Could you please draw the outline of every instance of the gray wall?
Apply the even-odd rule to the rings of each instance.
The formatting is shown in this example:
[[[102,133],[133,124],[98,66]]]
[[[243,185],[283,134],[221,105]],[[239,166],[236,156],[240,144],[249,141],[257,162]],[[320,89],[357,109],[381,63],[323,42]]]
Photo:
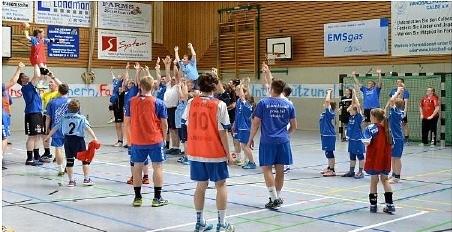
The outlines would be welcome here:
[[[361,74],[366,73],[372,67],[374,71],[378,66],[355,66],[333,67],[297,68],[290,68],[288,74],[282,73],[274,73],[275,77],[283,79],[291,84],[331,84],[338,83],[338,78],[339,74],[350,73],[354,70]],[[305,98],[291,98],[297,110],[298,127],[302,130],[318,130],[318,117],[322,110],[323,99]],[[106,126],[106,122],[110,117],[108,109],[108,97],[84,97],[79,99],[82,105],[82,111],[85,115],[89,115],[90,123],[94,126]],[[83,84],[80,76],[85,70],[80,68],[51,67],[52,71],[65,83],[72,84]],[[12,131],[23,131],[23,126],[24,116],[23,112],[25,103],[22,98],[13,99],[12,114]],[[420,68],[417,63],[412,65],[379,66],[383,72],[395,71],[399,73],[418,73]],[[450,63],[442,63],[438,64],[423,64],[422,72],[452,72],[452,68]],[[111,84],[111,79],[109,69],[92,69],[96,74],[96,78],[95,83],[104,84]],[[15,70],[15,66],[2,66],[2,82],[9,80]],[[24,71],[31,77],[33,71],[31,67],[27,66]],[[132,68],[129,73],[133,78],[134,72]],[[114,70],[118,74],[123,70]],[[259,80],[254,83],[261,83]]]

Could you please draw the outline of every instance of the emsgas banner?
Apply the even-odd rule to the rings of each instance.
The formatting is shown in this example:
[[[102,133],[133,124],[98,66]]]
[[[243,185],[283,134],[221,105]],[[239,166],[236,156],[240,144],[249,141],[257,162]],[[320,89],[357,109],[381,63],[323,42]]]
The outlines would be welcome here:
[[[76,98],[83,97],[110,97],[111,95],[112,89],[112,85],[110,84],[93,84],[89,85],[79,84],[68,84],[69,86],[69,90],[68,97],[72,97]],[[14,98],[20,98],[22,97],[21,86],[16,84],[17,85],[15,85],[9,89],[9,94]],[[49,90],[38,90],[42,93]]]

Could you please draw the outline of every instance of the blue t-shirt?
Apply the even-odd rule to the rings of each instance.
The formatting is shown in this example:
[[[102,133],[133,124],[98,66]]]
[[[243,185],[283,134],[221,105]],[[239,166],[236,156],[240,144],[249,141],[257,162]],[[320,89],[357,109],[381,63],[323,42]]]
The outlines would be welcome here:
[[[175,115],[175,124],[176,128],[181,128],[181,122],[182,116],[184,112],[187,105],[187,101],[180,101],[176,108]]]
[[[10,126],[10,116],[5,110],[3,106],[2,107],[2,125],[6,128]]]
[[[381,88],[377,86],[375,86],[372,88],[368,88],[363,85],[362,87],[361,85],[360,91],[363,92],[363,105],[364,109],[369,109],[378,108],[380,107],[380,103],[379,99]]]
[[[113,93],[111,94],[116,95],[120,94],[119,93],[119,89],[123,84],[123,79],[117,80],[119,79],[113,78],[112,82],[113,86],[113,91],[112,89]]]
[[[68,104],[70,101],[70,99],[66,97],[59,97],[49,102],[46,108],[46,114],[50,116],[51,120],[50,128],[52,128],[56,126],[61,120],[64,115],[68,113]],[[60,128],[52,135],[52,138],[64,138],[64,136]]]
[[[288,133],[287,126],[291,119],[295,118],[295,110],[294,106],[287,101],[282,98],[265,97],[259,101],[253,114],[257,118],[261,119],[261,134],[260,143],[273,144],[279,144],[284,143],[289,141],[289,137]]]
[[[157,96],[155,97],[163,101],[165,92],[166,92],[167,86],[160,82],[159,85],[158,91],[157,89],[155,96]]]
[[[129,104],[131,98],[135,96],[137,96],[137,95],[139,91],[138,85],[134,85],[133,87],[129,89],[125,92],[124,101],[124,107],[127,108]]]
[[[403,100],[408,99],[410,98],[410,94],[408,90],[406,88],[403,92]],[[397,88],[393,88],[395,89],[392,89],[389,95],[389,97],[391,97],[397,92]],[[406,107],[404,106],[403,105],[402,110]]]
[[[336,133],[335,128],[333,123],[335,116],[335,111],[330,108],[332,107],[328,107],[322,112],[320,116],[319,121],[320,134],[324,136],[336,136]]]
[[[190,60],[188,64],[186,65],[182,62],[184,61],[179,61],[179,64],[181,68],[181,70],[185,75],[188,79],[193,80],[197,80],[199,75],[197,69],[197,64],[195,60]]]
[[[347,127],[346,136],[351,140],[360,140],[363,138],[363,134],[361,126],[362,121],[363,123],[364,118],[362,114],[360,113],[355,114],[357,115],[350,115],[349,120],[348,126]]]
[[[31,37],[30,41],[32,46],[36,46],[39,42],[39,39],[37,37],[31,36],[30,39]],[[47,44],[50,42],[50,39],[46,38],[43,38],[44,43]]]
[[[375,124],[370,124],[364,129],[363,136],[363,140],[362,138],[363,143],[370,143],[373,137],[374,137],[378,134],[379,130],[377,125]]]
[[[57,125],[57,129],[60,129],[63,135],[66,136],[72,136],[85,137],[84,134],[85,129],[89,128],[90,126],[89,122],[88,121],[85,117],[85,116],[78,113],[66,113],[61,119]]]
[[[402,127],[402,119],[404,118],[404,114],[403,111],[394,106],[390,108],[389,116],[388,120],[389,120],[390,129],[392,137],[395,139],[404,139],[404,135]]]
[[[249,131],[251,128],[252,108],[251,104],[246,101],[241,101],[243,100],[239,98],[236,102],[235,113],[235,129],[238,130],[245,130]]]
[[[31,82],[27,83],[29,84],[23,85],[21,89],[25,103],[25,114],[36,113],[41,113],[42,111],[42,101],[39,92],[35,88]]]

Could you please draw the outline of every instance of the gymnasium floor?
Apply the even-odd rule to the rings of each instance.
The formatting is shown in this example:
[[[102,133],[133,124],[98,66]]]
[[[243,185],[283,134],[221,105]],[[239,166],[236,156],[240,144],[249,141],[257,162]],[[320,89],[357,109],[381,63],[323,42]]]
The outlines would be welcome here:
[[[379,213],[371,215],[368,211],[369,176],[363,179],[344,178],[339,176],[326,178],[320,176],[319,171],[326,167],[326,160],[319,148],[318,133],[297,131],[293,136],[292,143],[294,162],[292,171],[287,175],[282,194],[285,200],[283,207],[276,211],[271,211],[264,208],[264,204],[268,202],[268,195],[260,169],[246,170],[236,166],[230,167],[228,216],[226,220],[236,226],[236,231],[443,231],[452,229],[452,183],[451,179],[452,163],[452,148],[441,149],[423,148],[413,145],[406,147],[403,158],[403,183],[393,185],[395,203],[397,211],[393,216],[381,212],[383,205],[379,206]],[[158,231],[193,231],[196,218],[192,201],[195,184],[189,178],[189,167],[178,163],[176,157],[170,157],[164,165],[164,190],[163,197],[170,201],[169,205],[154,209],[150,204],[153,194],[152,183],[143,189],[145,202],[142,207],[134,208],[131,204],[134,196],[132,187],[125,183],[130,171],[126,149],[111,147],[115,141],[114,128],[95,128],[96,135],[104,145],[98,152],[92,165],[92,178],[97,185],[91,187],[77,186],[73,188],[67,187],[67,176],[58,177],[55,164],[46,164],[40,167],[25,166],[24,135],[20,132],[14,132],[5,159],[8,169],[2,172],[2,224],[18,232],[47,231],[107,231],[111,232]],[[348,170],[348,156],[346,152],[346,143],[338,142],[336,156],[338,174]],[[208,189],[207,194],[205,217],[209,222],[216,223],[217,218],[214,199],[215,189]],[[74,168],[79,182],[82,177],[80,163]],[[382,186],[379,185],[379,204],[384,201]]]

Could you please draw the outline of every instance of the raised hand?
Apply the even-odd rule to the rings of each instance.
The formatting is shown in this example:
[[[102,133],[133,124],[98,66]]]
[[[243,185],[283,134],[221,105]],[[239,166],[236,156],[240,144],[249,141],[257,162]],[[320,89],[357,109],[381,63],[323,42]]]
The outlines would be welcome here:
[[[356,71],[352,71],[352,76],[356,76]]]
[[[170,57],[171,56],[166,56],[164,60],[163,61],[164,64],[167,65],[171,65],[171,61],[172,61]]]
[[[145,71],[149,71],[149,68],[146,64],[144,68]]]
[[[175,46],[174,49],[175,52],[178,52],[179,48],[178,46]]]
[[[18,67],[21,68],[25,67],[25,64],[23,62],[19,62]]]
[[[381,74],[381,72],[382,72],[380,68],[377,68],[376,72],[377,74]]]
[[[188,47],[189,49],[193,49],[193,45],[190,43],[188,43]]]
[[[129,69],[130,65],[129,62],[127,62],[126,67],[126,69]]]
[[[160,57],[158,57],[156,63],[157,64],[159,64],[161,61]]]
[[[141,68],[139,62],[135,62],[134,67],[134,68],[138,70],[139,69]]]

